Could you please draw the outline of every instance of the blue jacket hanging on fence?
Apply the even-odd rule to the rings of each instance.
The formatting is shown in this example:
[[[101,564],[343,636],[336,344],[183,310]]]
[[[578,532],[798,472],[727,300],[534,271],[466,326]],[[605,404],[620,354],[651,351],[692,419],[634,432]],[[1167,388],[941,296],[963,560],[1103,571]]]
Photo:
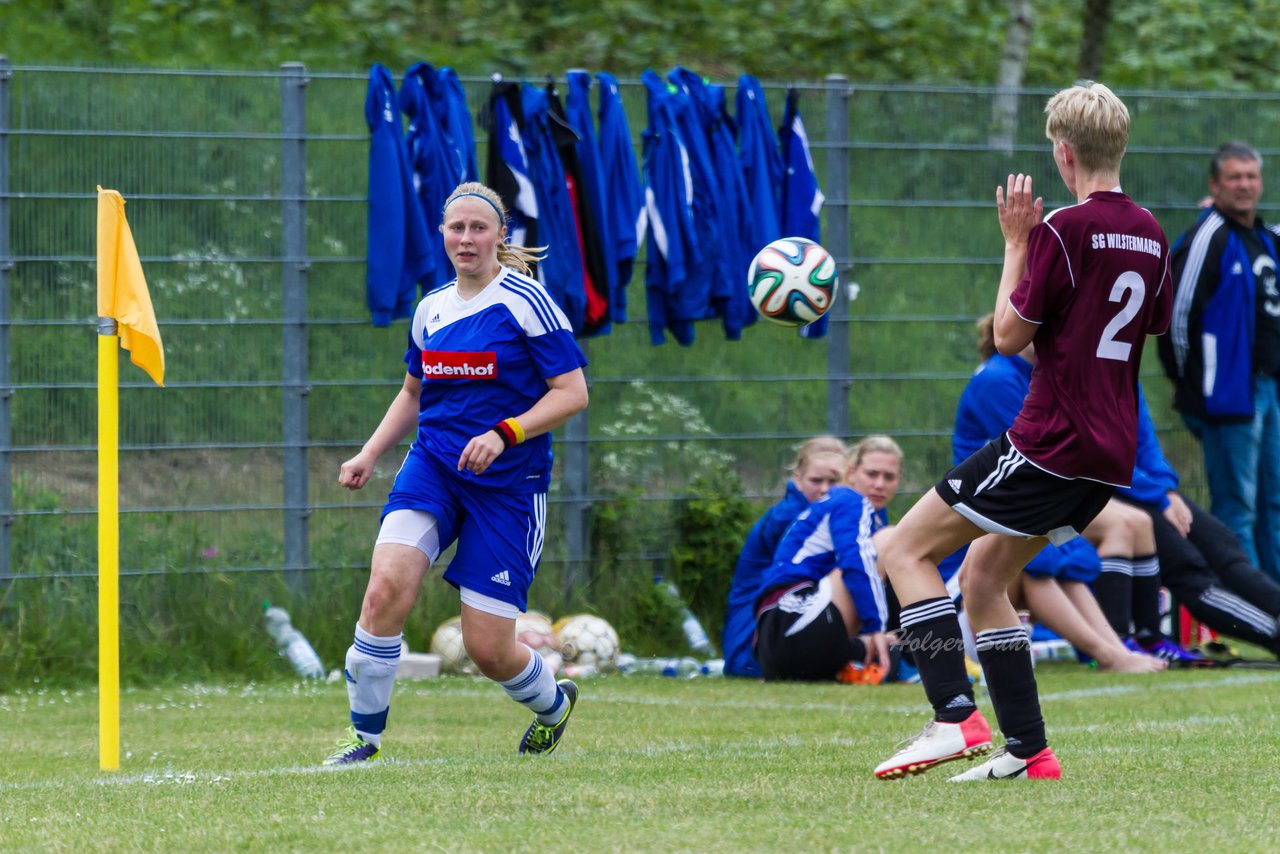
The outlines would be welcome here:
[[[564,106],[566,122],[578,135],[579,139],[573,150],[578,176],[575,200],[582,240],[588,299],[586,334],[608,334],[613,317],[613,302],[618,276],[615,242],[606,216],[608,194],[589,99],[591,83],[590,75],[586,71],[574,70],[567,73],[567,90]],[[603,316],[596,317],[591,305],[596,299],[602,300],[605,310]],[[570,168],[570,160],[566,159],[566,167]]]
[[[608,334],[610,321],[610,294],[612,289],[608,280],[609,267],[604,257],[600,226],[600,204],[592,197],[602,192],[598,167],[598,158],[589,107],[586,97],[590,79],[585,72],[577,72],[585,83],[576,101],[578,123],[570,120],[567,107],[562,103],[553,81],[549,77],[546,90],[549,118],[563,170],[572,216],[582,275],[582,285],[585,302],[582,335]]]
[[[525,122],[524,148],[528,158],[529,174],[537,199],[539,217],[538,244],[547,247],[547,257],[539,263],[538,277],[567,316],[576,336],[584,331],[586,301],[581,252],[577,239],[575,217],[560,157],[547,93],[526,83],[521,90]]]
[[[718,288],[713,288],[713,298],[721,318],[726,337],[730,340],[740,339],[743,328],[754,323],[759,316],[750,301],[746,285],[748,273],[755,251],[752,247],[753,217],[735,138],[736,126],[726,107],[725,89],[721,86],[711,85],[705,87],[708,110],[711,116],[710,143],[716,178],[715,188],[718,198],[720,248],[718,258]]]
[[[757,79],[749,75],[742,75],[739,80],[736,102],[738,137],[737,141],[749,206],[752,210],[751,235],[752,256],[770,242],[785,236],[781,228],[781,191],[784,174],[784,168],[777,138],[769,115],[764,91]]]
[[[481,177],[477,167],[476,148],[473,126],[464,88],[455,70],[449,67],[443,67],[437,70],[438,89],[429,92],[446,137],[456,149],[461,169],[460,181],[478,181]]]
[[[603,72],[596,75],[599,86],[599,141],[600,167],[603,184],[609,190],[604,196],[603,220],[605,224],[604,231],[612,245],[606,253],[616,267],[614,287],[610,302],[613,320],[620,323],[627,320],[627,286],[631,281],[634,264],[645,229],[646,210],[644,192],[638,169],[629,126],[616,78],[611,74]]]
[[[366,121],[371,133],[368,173],[366,300],[375,326],[388,327],[393,320],[411,315],[417,300],[417,282],[431,267],[431,238],[415,191],[391,72],[380,64],[375,64],[370,71],[365,106]]]
[[[443,205],[449,194],[460,182],[465,169],[460,149],[450,137],[436,108],[443,100],[436,72],[430,64],[419,62],[410,67],[406,73],[399,95],[400,108],[408,120],[407,140],[409,160],[428,233],[436,234],[441,224]],[[441,240],[432,240],[431,263],[422,280],[423,292],[429,291],[453,279],[453,269]]]
[[[820,214],[825,198],[819,186],[814,168],[808,137],[798,109],[798,93],[793,89],[789,89],[786,97],[783,122],[779,130],[779,145],[785,169],[781,197],[781,226],[785,236],[797,236],[821,242]],[[825,336],[829,318],[824,315],[816,321],[801,328],[798,333],[803,337],[814,338]]]
[[[725,279],[726,263],[722,256],[720,212],[720,204],[716,188],[716,174],[709,142],[710,115],[705,96],[705,84],[701,77],[683,67],[676,67],[667,77],[676,88],[671,97],[676,122],[686,146],[689,169],[694,190],[692,203],[696,245],[701,262],[695,274],[688,277],[685,285],[675,295],[676,316],[682,320],[696,321],[718,316],[718,303],[724,303],[728,284]]]
[[[411,162],[414,166],[418,192],[429,231],[434,236],[441,222],[443,205],[449,194],[460,183],[479,180],[475,151],[474,136],[464,90],[454,70],[447,67],[436,70],[426,63],[419,63],[409,68],[401,94],[402,110],[411,117],[409,135]],[[433,244],[437,249],[435,270],[424,283],[424,292],[449,282],[455,276],[441,240],[434,240]],[[415,127],[414,116],[404,103],[412,81],[417,92],[410,92],[417,115],[422,117]],[[415,146],[415,134],[423,134],[425,138],[420,145]],[[426,156],[435,161],[429,164],[422,162]]]
[[[651,70],[646,70],[641,76],[648,95],[648,126],[643,133],[643,167],[649,243],[645,272],[647,311],[651,342],[656,345],[665,342],[665,331],[669,330],[680,344],[690,345],[694,339],[693,320],[682,316],[677,298],[683,289],[693,287],[698,277],[705,277],[695,234],[693,214],[694,186],[689,166],[690,156],[676,119],[675,97],[667,83]]]

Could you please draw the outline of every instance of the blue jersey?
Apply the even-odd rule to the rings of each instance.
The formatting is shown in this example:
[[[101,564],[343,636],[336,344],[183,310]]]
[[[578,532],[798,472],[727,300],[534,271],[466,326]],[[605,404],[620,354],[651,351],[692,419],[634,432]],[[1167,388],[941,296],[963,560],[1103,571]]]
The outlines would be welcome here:
[[[450,471],[456,471],[457,460],[470,439],[488,431],[501,420],[526,412],[548,391],[546,381],[587,364],[574,339],[565,316],[542,285],[503,266],[495,280],[468,301],[458,295],[455,281],[430,293],[420,301],[411,324],[409,345],[405,357],[409,373],[422,380],[417,444]],[[456,472],[457,476],[479,484],[520,492],[545,492],[549,487],[552,453],[549,432],[504,450],[484,473]]]
[[[801,512],[784,535],[774,556],[774,561],[762,586],[762,591],[793,582],[806,581],[817,582],[838,567],[842,570],[843,580],[851,595],[864,633],[883,632],[887,616],[887,601],[885,588],[876,568],[876,551],[871,539],[876,523],[876,513],[871,503],[847,486],[834,486],[824,499],[815,502]]]
[[[752,649],[755,630],[755,603],[772,562],[778,544],[786,530],[809,503],[794,482],[788,482],[784,498],[767,510],[749,531],[737,561],[729,593],[722,640],[725,673],[732,676],[759,677],[763,675]]]
[[[981,364],[970,379],[958,402],[953,440],[953,465],[958,465],[990,441],[1009,429],[1021,408],[1029,388],[1033,366],[1019,355],[1007,356],[996,353]]]

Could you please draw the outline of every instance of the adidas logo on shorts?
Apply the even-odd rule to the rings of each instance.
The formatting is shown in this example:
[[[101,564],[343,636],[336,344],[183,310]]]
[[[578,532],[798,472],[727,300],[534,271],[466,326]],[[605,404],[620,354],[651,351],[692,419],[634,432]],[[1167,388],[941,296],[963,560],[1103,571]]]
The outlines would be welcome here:
[[[958,479],[952,479],[947,481],[948,484],[953,491],[959,494],[962,486],[962,481]]]
[[[511,586],[510,578],[508,571],[504,570],[492,576],[491,577],[491,581],[507,586]]]

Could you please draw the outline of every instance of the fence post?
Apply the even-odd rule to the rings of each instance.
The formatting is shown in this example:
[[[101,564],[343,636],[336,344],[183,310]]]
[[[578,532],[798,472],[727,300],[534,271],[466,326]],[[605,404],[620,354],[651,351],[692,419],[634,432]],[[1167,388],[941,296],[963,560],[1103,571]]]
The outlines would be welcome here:
[[[12,489],[10,462],[11,436],[11,398],[8,330],[10,321],[9,287],[12,267],[9,222],[9,177],[8,164],[9,88],[12,72],[7,56],[0,55],[0,582],[12,577],[11,553]]]
[[[837,261],[842,292],[836,294],[830,313],[828,341],[827,430],[832,434],[848,440],[850,427],[850,386],[851,312],[847,292],[852,266],[849,235],[849,156],[848,115],[850,92],[847,76],[833,74],[826,77],[827,146],[826,153],[825,247]]]
[[[298,596],[306,590],[305,570],[309,567],[308,518],[310,514],[308,488],[308,364],[307,281],[308,271],[306,233],[305,88],[308,83],[305,64],[284,62],[281,67],[281,138],[282,262],[282,385],[283,419],[283,488],[286,579],[292,592]]]
[[[590,555],[590,517],[589,430],[588,409],[571,418],[564,426],[562,439],[564,452],[565,531],[567,568],[564,578],[564,587],[566,594],[584,582]],[[579,344],[585,356],[588,352],[588,341],[582,338]]]

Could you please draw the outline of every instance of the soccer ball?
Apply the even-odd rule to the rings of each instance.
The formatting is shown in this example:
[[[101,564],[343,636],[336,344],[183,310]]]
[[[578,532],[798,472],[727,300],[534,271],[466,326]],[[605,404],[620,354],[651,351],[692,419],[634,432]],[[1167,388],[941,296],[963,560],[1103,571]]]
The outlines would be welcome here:
[[[460,617],[455,616],[445,621],[438,626],[431,639],[430,651],[441,656],[444,671],[456,674],[473,676],[478,674],[478,670],[468,656],[464,645]]]
[[[550,667],[552,673],[559,673],[564,662],[560,649],[560,642],[556,635],[549,617],[536,611],[530,611],[518,616],[516,620],[516,639],[529,647],[542,657],[545,664]]]
[[[813,322],[827,312],[833,304],[838,275],[835,261],[822,246],[806,238],[790,237],[773,241],[760,250],[752,261],[748,275],[748,289],[750,301],[764,319],[784,326],[795,327]]]
[[[602,673],[613,668],[619,651],[619,639],[615,630],[605,619],[589,614],[580,614],[563,618],[554,625],[560,645],[560,649],[566,661],[579,666],[592,666]]]

